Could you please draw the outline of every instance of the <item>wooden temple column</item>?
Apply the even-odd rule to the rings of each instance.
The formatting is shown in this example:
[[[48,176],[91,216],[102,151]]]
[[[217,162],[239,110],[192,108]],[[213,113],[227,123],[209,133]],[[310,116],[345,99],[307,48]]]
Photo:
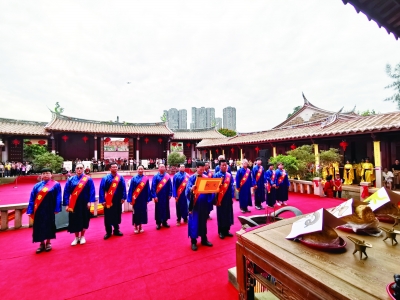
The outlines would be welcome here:
[[[170,153],[170,145],[171,141],[169,138],[167,141],[166,154],[167,152],[166,162]],[[182,146],[185,147],[185,145]]]
[[[380,141],[373,141],[374,160],[375,166],[375,172],[376,188],[381,188],[382,186],[382,169],[381,152]]]
[[[100,152],[99,159],[102,160],[104,159],[104,137],[101,137],[100,140]]]
[[[318,144],[313,144],[314,148],[315,162],[315,168],[317,172],[319,169],[320,162],[319,157],[319,149]]]
[[[54,154],[56,154],[55,143],[55,139],[53,133],[50,138],[51,140],[51,145],[52,151],[50,151]]]
[[[136,140],[136,159],[138,167],[140,165],[139,152],[139,145],[140,137],[138,136]]]
[[[94,157],[97,161],[98,157],[98,148],[97,139],[97,135],[95,135],[94,138]]]
[[[272,153],[273,157],[276,157],[277,155],[276,150],[276,146],[273,146],[272,149]]]

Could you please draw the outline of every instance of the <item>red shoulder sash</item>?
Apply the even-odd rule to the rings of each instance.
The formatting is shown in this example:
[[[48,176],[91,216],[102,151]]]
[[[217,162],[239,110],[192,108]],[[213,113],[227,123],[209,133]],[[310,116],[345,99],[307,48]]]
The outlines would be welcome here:
[[[263,168],[264,167],[260,166],[256,175],[256,181],[257,183],[260,178],[262,174]]]
[[[223,198],[228,190],[229,186],[230,188],[231,177],[230,173],[226,172],[225,178],[223,183],[218,194],[217,202],[217,206],[220,206]]]
[[[240,182],[240,186],[239,189],[245,184],[250,174],[250,169],[248,168],[247,167],[246,172],[242,178]]]
[[[180,196],[185,189],[188,181],[189,179],[189,175],[188,177],[187,173],[185,178],[180,185],[177,191],[177,199],[181,198],[180,197]]]
[[[167,173],[165,173],[164,177],[157,186],[156,193],[158,194],[161,190],[166,184],[170,178],[169,174]]]
[[[114,178],[111,183],[111,185],[105,196],[106,202],[106,207],[109,208],[112,206],[112,200],[119,183],[120,179],[120,175],[118,173]]]
[[[143,176],[141,181],[136,188],[133,194],[132,195],[132,205],[134,205],[135,201],[139,196],[140,194],[143,190],[146,185],[147,181],[148,181],[148,177],[147,176]]]
[[[77,199],[88,181],[88,176],[84,175],[83,175],[78,184],[74,189],[74,190],[70,196],[69,203],[68,208],[67,206],[67,211],[72,212],[74,211],[74,209]]]
[[[34,215],[45,197],[48,193],[55,185],[57,182],[53,180],[49,180],[42,188],[38,193],[36,196],[34,203],[34,212],[31,216],[32,220],[34,217]]]

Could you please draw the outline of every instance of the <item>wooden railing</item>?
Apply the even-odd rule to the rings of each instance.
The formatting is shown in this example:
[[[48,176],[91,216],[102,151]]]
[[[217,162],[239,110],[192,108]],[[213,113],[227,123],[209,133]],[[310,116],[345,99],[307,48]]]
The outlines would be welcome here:
[[[0,230],[7,230],[9,227],[9,217],[14,217],[14,229],[17,229],[22,227],[22,215],[25,213],[28,206],[28,203],[24,203],[20,204],[0,205],[1,221]],[[30,217],[29,220],[29,226],[33,225],[32,224]]]

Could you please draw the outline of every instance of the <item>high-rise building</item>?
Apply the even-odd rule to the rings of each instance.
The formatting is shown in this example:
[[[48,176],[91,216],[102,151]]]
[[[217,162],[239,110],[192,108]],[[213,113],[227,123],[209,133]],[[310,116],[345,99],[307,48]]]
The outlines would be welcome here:
[[[199,129],[213,127],[215,122],[215,109],[213,108],[207,108],[203,107],[199,108],[192,107],[192,120],[190,126],[191,129]]]
[[[172,108],[168,110],[164,110],[164,115],[165,113],[168,124],[169,129],[187,129],[187,113],[186,109],[178,110],[176,108]]]
[[[216,130],[217,130],[221,129],[223,124],[222,122],[222,118],[218,117],[216,118],[215,119],[215,126]]]
[[[236,109],[233,107],[227,107],[223,109],[223,128],[234,130],[236,131]]]

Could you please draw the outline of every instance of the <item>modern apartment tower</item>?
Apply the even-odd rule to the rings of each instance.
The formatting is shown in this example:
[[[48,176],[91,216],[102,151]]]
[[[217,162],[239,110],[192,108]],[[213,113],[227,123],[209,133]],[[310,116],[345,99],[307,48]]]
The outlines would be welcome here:
[[[223,109],[223,128],[234,130],[236,131],[236,108],[232,107],[227,107]]]
[[[164,110],[164,114],[166,115],[168,126],[171,129],[187,129],[187,110],[185,109],[179,110],[175,108],[172,108],[168,110]]]
[[[192,107],[192,121],[190,125],[190,129],[200,129],[212,127],[215,125],[215,109],[213,108],[207,108],[203,107],[199,108]]]

